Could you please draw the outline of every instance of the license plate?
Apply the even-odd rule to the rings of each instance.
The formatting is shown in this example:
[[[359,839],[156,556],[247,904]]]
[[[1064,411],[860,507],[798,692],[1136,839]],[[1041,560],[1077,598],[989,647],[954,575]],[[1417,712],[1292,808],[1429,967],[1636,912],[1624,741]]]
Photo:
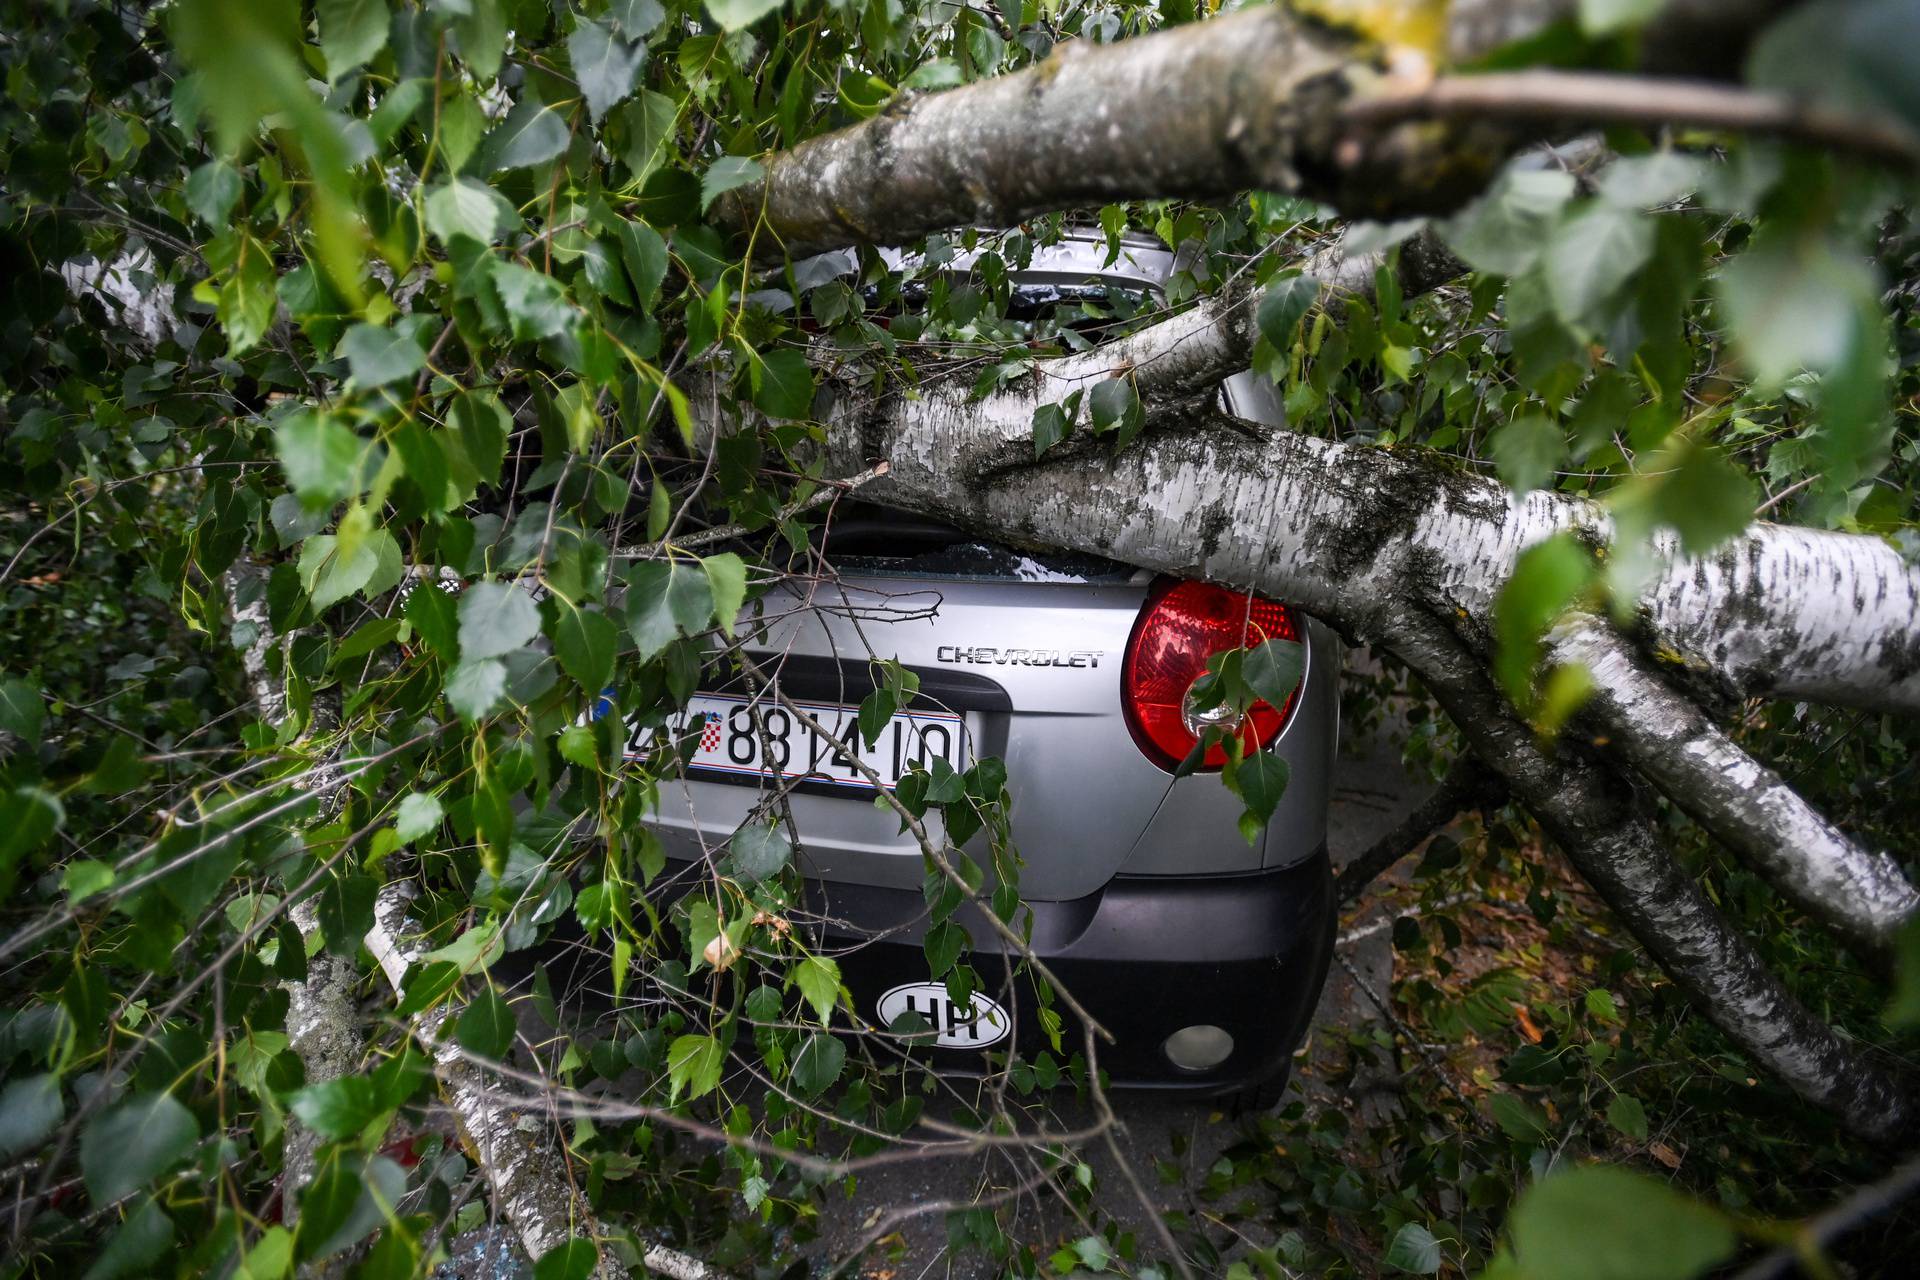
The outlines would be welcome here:
[[[808,725],[777,703],[703,693],[694,695],[680,715],[668,724],[671,736],[689,744],[688,768],[700,772],[784,779],[799,778],[870,793],[872,784],[848,759],[849,754],[864,763],[889,789],[914,767],[929,768],[935,758],[943,760],[957,772],[967,768],[966,726],[960,714],[936,711],[899,712],[890,718],[870,748],[858,730],[857,707],[794,701],[826,734]],[[629,745],[629,759],[645,755],[654,735],[646,732]]]

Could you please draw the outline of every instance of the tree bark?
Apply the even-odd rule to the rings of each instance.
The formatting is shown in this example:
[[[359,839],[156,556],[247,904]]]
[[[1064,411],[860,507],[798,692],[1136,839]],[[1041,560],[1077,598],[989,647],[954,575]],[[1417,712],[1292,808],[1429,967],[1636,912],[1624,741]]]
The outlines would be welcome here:
[[[566,1164],[566,1154],[551,1142],[550,1122],[497,1102],[484,1070],[466,1057],[446,1032],[446,1024],[458,1014],[458,1005],[449,1001],[410,1018],[410,1033],[432,1057],[443,1094],[486,1179],[494,1206],[514,1226],[529,1257],[535,1259],[575,1238],[592,1239],[600,1250],[593,1280],[622,1280],[629,1273],[604,1241],[606,1234]],[[364,942],[397,994],[401,992],[409,969],[426,948],[411,940],[407,912],[415,890],[408,882],[386,884],[376,900],[375,923]],[[648,1271],[679,1280],[722,1280],[721,1273],[690,1255],[655,1243],[642,1247],[642,1263]]]
[[[1630,931],[1726,1037],[1801,1097],[1829,1111],[1861,1139],[1883,1144],[1909,1141],[1918,1127],[1913,1087],[1873,1047],[1840,1035],[1788,993],[1745,940],[1729,926],[1699,887],[1657,843],[1634,790],[1620,776],[1566,743],[1551,752],[1541,746],[1530,727],[1519,721],[1476,659],[1445,626],[1427,617],[1408,615],[1388,642],[1420,675],[1481,758],[1495,765],[1511,789]]]
[[[1607,751],[1620,755],[1691,816],[1802,907],[1864,950],[1887,955],[1901,926],[1920,906],[1920,897],[1893,857],[1864,849],[1838,829],[1771,770],[1757,762],[1719,730],[1698,707],[1644,671],[1620,638],[1595,619],[1580,616],[1559,627],[1550,640],[1555,658],[1587,667],[1595,690],[1582,711],[1605,730]]]
[[[1611,536],[1611,521],[1599,504],[1539,491],[1515,499],[1501,482],[1417,450],[1357,446],[1211,419],[1147,433],[1119,454],[1082,432],[1035,461],[1031,441],[1032,412],[1104,377],[1139,371],[1156,390],[1209,375],[1224,357],[1218,316],[1198,308],[1112,347],[1048,362],[1028,379],[974,402],[953,383],[923,385],[918,398],[844,399],[825,413],[833,471],[850,474],[885,458],[891,471],[865,491],[876,500],[942,515],[977,531],[1017,542],[1067,547],[1150,568],[1257,590],[1339,621],[1362,639],[1380,636],[1395,617],[1415,602],[1464,614],[1487,634],[1495,596],[1523,550],[1560,531],[1603,545]],[[1637,602],[1643,650],[1660,655],[1667,669],[1727,696],[1765,696],[1920,713],[1920,569],[1878,538],[1759,523],[1708,555],[1685,557],[1669,536],[1655,541],[1667,564]]]
[[[762,253],[798,256],[861,244],[902,244],[937,230],[961,226],[1009,226],[1041,213],[1135,199],[1214,199],[1254,188],[1301,194],[1333,205],[1352,218],[1449,211],[1480,190],[1504,158],[1524,142],[1579,123],[1580,112],[1551,111],[1535,119],[1366,120],[1364,105],[1389,98],[1409,105],[1432,84],[1434,68],[1424,53],[1299,17],[1278,7],[1246,10],[1103,46],[1065,40],[1039,65],[944,92],[899,97],[876,117],[770,157],[763,180],[724,194],[714,205],[720,221],[740,231],[763,227]],[[1695,77],[1737,73],[1740,51],[1787,0],[1682,0],[1654,19],[1641,42],[1643,70]],[[1569,17],[1571,0],[1472,0],[1451,12],[1443,56],[1457,64]],[[1632,81],[1622,77],[1614,113],[1646,114]],[[1790,103],[1768,100],[1773,125],[1799,119]],[[1685,80],[1668,83],[1681,107],[1697,105]]]

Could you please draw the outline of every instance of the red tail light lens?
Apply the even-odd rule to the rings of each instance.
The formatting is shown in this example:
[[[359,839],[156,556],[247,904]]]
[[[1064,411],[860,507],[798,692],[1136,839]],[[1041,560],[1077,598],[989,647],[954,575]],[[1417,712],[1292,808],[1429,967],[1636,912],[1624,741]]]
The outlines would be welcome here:
[[[1172,770],[1196,747],[1200,734],[1190,726],[1185,702],[1192,683],[1206,672],[1208,659],[1218,653],[1278,639],[1300,640],[1300,626],[1293,610],[1276,602],[1205,583],[1174,580],[1155,587],[1134,626],[1122,668],[1122,693],[1128,724],[1141,751],[1162,768]],[[1266,747],[1281,733],[1299,696],[1297,689],[1282,708],[1255,702],[1237,730],[1248,751]],[[1227,759],[1223,747],[1209,747],[1202,768],[1220,768]]]

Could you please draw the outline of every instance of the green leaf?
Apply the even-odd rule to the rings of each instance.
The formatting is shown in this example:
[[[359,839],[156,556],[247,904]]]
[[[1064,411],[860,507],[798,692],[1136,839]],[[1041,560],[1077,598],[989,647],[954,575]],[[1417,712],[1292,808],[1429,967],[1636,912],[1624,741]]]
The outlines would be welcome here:
[[[398,838],[404,843],[410,843],[437,830],[444,819],[444,810],[439,798],[427,793],[414,791],[404,796],[397,807],[395,828]]]
[[[370,1160],[348,1149],[338,1148],[322,1151],[310,1182],[300,1194],[295,1260],[306,1261],[328,1257],[354,1245],[384,1223],[406,1187],[406,1175],[393,1161],[380,1156]],[[381,1110],[389,1110],[398,1103],[385,1104]]]
[[[597,609],[577,608],[562,601],[557,603],[557,611],[551,637],[555,655],[564,670],[590,695],[596,696],[611,683],[618,644],[618,627],[612,619]]]
[[[837,1081],[844,1067],[846,1056],[845,1045],[830,1032],[815,1032],[808,1037],[794,1057],[792,1076],[794,1085],[803,1096],[810,1097],[817,1096]]]
[[[1557,169],[1523,170],[1508,168],[1481,199],[1439,229],[1452,250],[1476,270],[1512,277],[1525,271],[1539,258],[1561,209],[1575,192],[1573,175]]]
[[[13,868],[21,858],[40,846],[65,822],[65,811],[60,799],[51,792],[39,787],[27,785],[17,787],[0,802],[0,883],[9,879]]]
[[[754,388],[753,404],[770,417],[784,419],[801,419],[810,415],[815,394],[815,384],[813,372],[803,352],[793,348],[780,348],[766,355],[754,365],[758,377]]]
[[[464,11],[457,10],[458,0],[446,7],[456,10],[453,26],[462,56],[482,82],[494,79],[504,59],[508,22],[505,0],[467,0]]]
[[[288,1275],[293,1263],[293,1236],[285,1226],[275,1225],[266,1229],[250,1245],[246,1246],[238,1268],[233,1274],[233,1280],[281,1280]]]
[[[503,259],[494,259],[489,264],[489,277],[495,293],[507,315],[515,338],[524,341],[534,341],[557,336],[574,325],[575,312],[568,302],[564,285],[551,276]]]
[[[132,1097],[100,1113],[88,1124],[80,1142],[80,1166],[91,1200],[97,1206],[104,1206],[142,1188],[185,1158],[199,1139],[199,1125],[185,1106],[168,1093],[156,1093]]]
[[[1306,653],[1304,645],[1296,640],[1272,639],[1247,649],[1240,663],[1241,679],[1252,692],[1269,705],[1277,709],[1282,708],[1299,687],[1305,671]]]
[[[1256,314],[1257,324],[1261,334],[1277,352],[1286,352],[1292,347],[1296,327],[1318,299],[1320,286],[1315,278],[1295,272],[1287,272],[1276,278],[1261,297]]]
[[[624,40],[610,22],[582,22],[569,35],[567,47],[575,78],[588,105],[591,118],[596,124],[615,105],[630,95],[646,55],[644,46]]]
[[[44,704],[38,686],[18,678],[0,679],[0,729],[13,734],[25,743],[36,746],[41,743],[45,717]]]
[[[842,980],[837,962],[830,958],[821,956],[808,956],[796,964],[792,972],[792,980],[798,986],[803,997],[813,1009],[823,1026],[830,1024],[832,1012],[838,1001]]]
[[[730,842],[732,868],[737,878],[749,883],[754,883],[778,874],[787,865],[792,853],[791,843],[784,829],[777,823],[762,821],[749,823],[735,832]]]
[[[519,216],[510,202],[491,186],[474,178],[458,177],[433,189],[425,200],[425,219],[428,230],[444,244],[450,245],[457,239],[466,239],[482,244],[492,244],[520,223]]]
[[[1609,1165],[1592,1165],[1558,1171],[1532,1186],[1518,1199],[1509,1222],[1509,1238],[1520,1276],[1558,1280],[1690,1280],[1732,1256],[1739,1240],[1726,1216],[1649,1178]]]
[[[356,872],[337,876],[328,880],[318,902],[318,917],[328,951],[345,958],[356,954],[366,933],[373,925],[378,884],[372,876]]]
[[[608,9],[608,15],[630,39],[641,40],[658,27],[665,19],[665,11],[659,0],[613,0]]]
[[[304,410],[282,421],[275,431],[276,453],[289,483],[307,507],[317,509],[358,493],[363,486],[362,459],[365,444],[355,433],[332,416]]]
[[[1140,416],[1143,412],[1135,389],[1128,378],[1119,377],[1102,380],[1096,384],[1089,397],[1089,404],[1092,429],[1097,433],[1122,430],[1129,421]]]
[[[1087,1235],[1075,1240],[1071,1246],[1071,1257],[1082,1266],[1096,1272],[1107,1271],[1113,1261],[1111,1248],[1103,1237],[1096,1235]]]
[[[683,1093],[689,1102],[705,1095],[717,1087],[725,1057],[725,1049],[713,1036],[688,1034],[676,1038],[668,1048],[668,1069],[672,1100],[678,1101]]]
[[[481,145],[483,167],[490,172],[530,167],[551,161],[566,150],[570,139],[567,123],[560,114],[531,96],[516,103],[499,126],[486,136]]]
[[[1643,25],[1660,11],[1667,0],[1579,0],[1578,9],[1581,29],[1590,36],[1604,36]]]
[[[1648,209],[1668,204],[1698,189],[1704,169],[1702,161],[1693,156],[1669,150],[1662,150],[1644,155],[1621,157],[1610,163],[1600,176],[1597,191],[1601,198],[1623,208]]]
[[[643,88],[636,97],[618,110],[614,118],[623,141],[620,146],[621,158],[637,182],[643,182],[664,159],[679,118],[679,109],[672,98]]]
[[[0,1158],[15,1159],[37,1147],[52,1133],[64,1117],[64,1107],[58,1075],[47,1073],[17,1079],[9,1083],[0,1095]]]
[[[734,625],[745,599],[747,575],[746,566],[738,555],[730,552],[705,558],[701,563],[709,581],[713,616],[728,637],[732,637]]]
[[[1517,1141],[1537,1144],[1545,1142],[1551,1135],[1546,1115],[1537,1107],[1513,1093],[1493,1093],[1487,1099],[1490,1114],[1502,1131]]]
[[[356,1135],[387,1110],[377,1096],[373,1081],[366,1076],[348,1075],[307,1086],[293,1092],[286,1101],[299,1120],[324,1138],[343,1139]]]
[[[1631,279],[1653,255],[1656,233],[1652,220],[1637,211],[1596,200],[1559,223],[1547,245],[1545,259],[1547,291],[1557,315],[1568,325],[1592,329],[1604,322],[1608,306],[1622,294]]]
[[[359,322],[351,327],[341,340],[339,351],[348,361],[354,384],[363,388],[379,386],[413,377],[426,365],[426,353],[408,333]]]
[[[678,561],[654,561],[637,563],[629,573],[625,607],[627,624],[643,660],[652,658],[678,637],[704,631],[712,611],[712,590],[705,571]]]
[[[1564,455],[1565,443],[1561,427],[1544,417],[1529,414],[1518,417],[1495,429],[1487,443],[1500,477],[1516,495],[1548,486]]]
[[[1887,114],[1904,121],[1910,130],[1920,130],[1920,77],[1916,77],[1916,49],[1920,49],[1920,10],[1909,0],[1822,0],[1796,6],[1760,31],[1746,62],[1746,81],[1754,87],[1781,91],[1792,100],[1841,106],[1867,114]]]
[[[94,1258],[81,1280],[118,1280],[122,1276],[159,1274],[154,1267],[173,1242],[175,1225],[153,1197],[142,1200]]]
[[[1585,548],[1563,533],[1529,547],[1518,556],[1513,573],[1495,598],[1494,615],[1496,646],[1494,672],[1516,703],[1527,706],[1532,673],[1539,660],[1542,635],[1594,580],[1594,563]]]
[[[743,29],[763,17],[780,9],[786,0],[706,0],[707,11],[721,26],[725,31],[731,32]]]
[[[710,208],[715,199],[726,192],[763,180],[765,171],[758,161],[750,157],[734,156],[721,156],[707,170],[701,179],[701,206],[703,212]]]
[[[923,950],[929,965],[930,976],[935,979],[943,978],[953,968],[968,940],[966,931],[954,921],[945,920],[929,929],[923,943]]]
[[[597,768],[598,762],[598,748],[595,733],[588,725],[575,724],[562,731],[555,741],[555,746],[561,757],[571,763],[587,769]]]
[[[1869,331],[1863,317],[1878,313],[1877,287],[1873,271],[1864,258],[1844,252],[1824,238],[1804,237],[1773,241],[1733,259],[1720,272],[1718,296],[1736,347],[1762,389],[1776,388],[1801,368],[1824,373],[1842,368]]]
[[[243,191],[242,180],[237,170],[225,160],[216,158],[194,169],[186,181],[185,196],[189,209],[212,229],[224,229]]]
[[[61,881],[62,890],[68,895],[70,905],[75,905],[84,900],[111,887],[116,882],[116,875],[111,865],[90,859],[77,859],[68,863],[62,872]]]
[[[406,619],[420,636],[442,659],[452,661],[457,655],[457,604],[454,596],[433,583],[421,583],[408,594],[403,610]]]
[[[1649,1132],[1648,1121],[1643,1104],[1631,1094],[1620,1093],[1615,1096],[1608,1106],[1606,1114],[1608,1122],[1621,1133],[1638,1141],[1645,1141]]]
[[[321,47],[326,57],[329,79],[336,82],[344,72],[370,61],[387,43],[391,15],[387,0],[316,0]]]
[[[1920,914],[1914,914],[1900,928],[1894,940],[1894,977],[1893,990],[1881,1019],[1889,1028],[1900,1030],[1920,1026]]]
[[[466,662],[500,656],[523,648],[538,636],[540,629],[539,609],[529,592],[516,585],[485,580],[470,586],[461,594],[458,608],[460,652]]]
[[[1753,479],[1719,451],[1697,440],[1684,449],[1678,464],[1659,477],[1651,502],[1656,519],[1677,531],[1684,553],[1691,555],[1705,554],[1745,529],[1754,517],[1757,496]]]
[[[1441,1268],[1443,1256],[1440,1244],[1425,1226],[1414,1222],[1407,1222],[1398,1229],[1389,1244],[1384,1259],[1385,1265],[1397,1271],[1420,1275],[1436,1274]]]
[[[1270,820],[1288,785],[1290,769],[1286,759],[1270,751],[1260,750],[1249,753],[1234,769],[1235,779],[1247,808],[1262,825]]]
[[[483,1058],[497,1060],[503,1059],[513,1043],[516,1027],[512,1012],[506,1000],[490,985],[483,988],[460,1015],[456,1029],[457,1042],[469,1052]]]
[[[449,705],[459,714],[469,720],[478,720],[491,713],[505,695],[507,674],[505,665],[499,659],[485,659],[476,661],[464,661],[449,672],[445,682],[445,692]]]
[[[594,1244],[590,1239],[576,1238],[556,1246],[543,1254],[534,1266],[533,1280],[589,1280],[599,1262],[599,1256]]]
[[[398,1017],[407,1017],[431,1007],[436,1004],[458,985],[464,976],[460,965],[444,960],[434,960],[412,968],[407,972],[403,998],[395,1011]]]
[[[622,262],[632,283],[637,300],[643,307],[653,305],[667,269],[669,257],[665,242],[657,231],[645,222],[637,219],[625,219],[618,226]]]
[[[1032,430],[1035,459],[1040,457],[1069,434],[1073,422],[1062,404],[1050,403],[1039,406],[1035,411],[1032,420]]]

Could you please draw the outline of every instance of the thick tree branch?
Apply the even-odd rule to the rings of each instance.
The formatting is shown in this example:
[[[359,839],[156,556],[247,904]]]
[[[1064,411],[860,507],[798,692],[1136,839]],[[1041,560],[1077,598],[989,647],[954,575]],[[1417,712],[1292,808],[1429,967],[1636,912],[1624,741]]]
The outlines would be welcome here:
[[[721,196],[718,218],[739,230],[764,227],[763,252],[800,255],[861,244],[901,244],[945,227],[1011,225],[1040,214],[1131,199],[1213,199],[1257,188],[1307,195],[1356,218],[1447,211],[1479,192],[1507,154],[1554,129],[1591,123],[1690,124],[1754,131],[1844,148],[1911,168],[1917,155],[1914,136],[1894,123],[1692,81],[1720,72],[1781,4],[1776,0],[1685,0],[1658,17],[1643,43],[1647,68],[1687,75],[1689,80],[1537,72],[1435,79],[1424,56],[1304,20],[1279,7],[1247,10],[1107,45],[1067,40],[1037,67],[938,93],[900,98],[875,118],[771,156],[763,180]],[[1557,0],[1477,0],[1449,26],[1449,57],[1458,63],[1543,29],[1572,7]]]
[[[1803,1098],[1835,1114],[1854,1134],[1874,1142],[1906,1141],[1919,1120],[1912,1088],[1870,1048],[1837,1033],[1786,991],[1747,942],[1723,919],[1699,887],[1657,843],[1634,793],[1617,775],[1570,747],[1549,755],[1492,684],[1479,662],[1448,631],[1428,618],[1408,615],[1389,644],[1419,674],[1481,757],[1497,766],[1518,801],[1526,806],[1623,923],[1724,1035]]]
[[[1496,478],[1464,472],[1452,460],[1278,432],[1263,438],[1229,430],[1154,430],[1111,459],[1103,449],[1032,461],[1032,412],[1078,385],[1114,373],[1115,348],[1048,362],[1028,380],[973,402],[961,387],[933,386],[919,399],[847,400],[828,411],[830,463],[843,474],[885,457],[892,471],[867,489],[877,500],[926,511],[1004,540],[1072,548],[1153,569],[1259,590],[1339,621],[1362,639],[1377,636],[1412,603],[1462,613],[1489,632],[1493,600],[1523,550],[1560,531],[1602,544],[1611,538],[1611,521],[1601,505],[1540,491],[1515,499]],[[1670,537],[1656,540],[1667,566],[1638,602],[1646,642],[1680,668],[1728,693],[1920,712],[1920,570],[1880,538],[1758,523],[1708,556],[1686,557]],[[1167,369],[1211,367],[1219,339],[1198,308],[1190,327],[1154,326],[1158,350],[1144,338],[1118,350],[1139,378],[1165,360]]]
[[[548,1140],[546,1123],[523,1128],[521,1112],[498,1102],[484,1073],[443,1032],[458,1010],[452,1003],[443,1003],[409,1019],[411,1034],[434,1059],[436,1076],[487,1181],[492,1202],[516,1229],[529,1256],[535,1259],[577,1237],[592,1240],[599,1246],[600,1260],[593,1273],[594,1280],[620,1280],[628,1274],[610,1249],[601,1243],[605,1236],[591,1207]],[[409,938],[408,908],[415,891],[410,882],[396,881],[384,886],[376,901],[375,924],[365,937],[366,946],[398,995],[403,989],[407,973],[426,948]],[[649,1248],[644,1260],[649,1269],[694,1280],[706,1280],[715,1275],[696,1260],[673,1250]]]
[[[1605,729],[1608,749],[1623,756],[1665,794],[1810,913],[1868,950],[1887,952],[1900,926],[1920,907],[1920,897],[1893,858],[1861,848],[1812,807],[1771,770],[1755,761],[1718,729],[1697,706],[1645,672],[1619,636],[1591,617],[1578,617],[1558,629],[1551,640],[1555,658],[1587,667],[1595,688],[1586,710]]]

